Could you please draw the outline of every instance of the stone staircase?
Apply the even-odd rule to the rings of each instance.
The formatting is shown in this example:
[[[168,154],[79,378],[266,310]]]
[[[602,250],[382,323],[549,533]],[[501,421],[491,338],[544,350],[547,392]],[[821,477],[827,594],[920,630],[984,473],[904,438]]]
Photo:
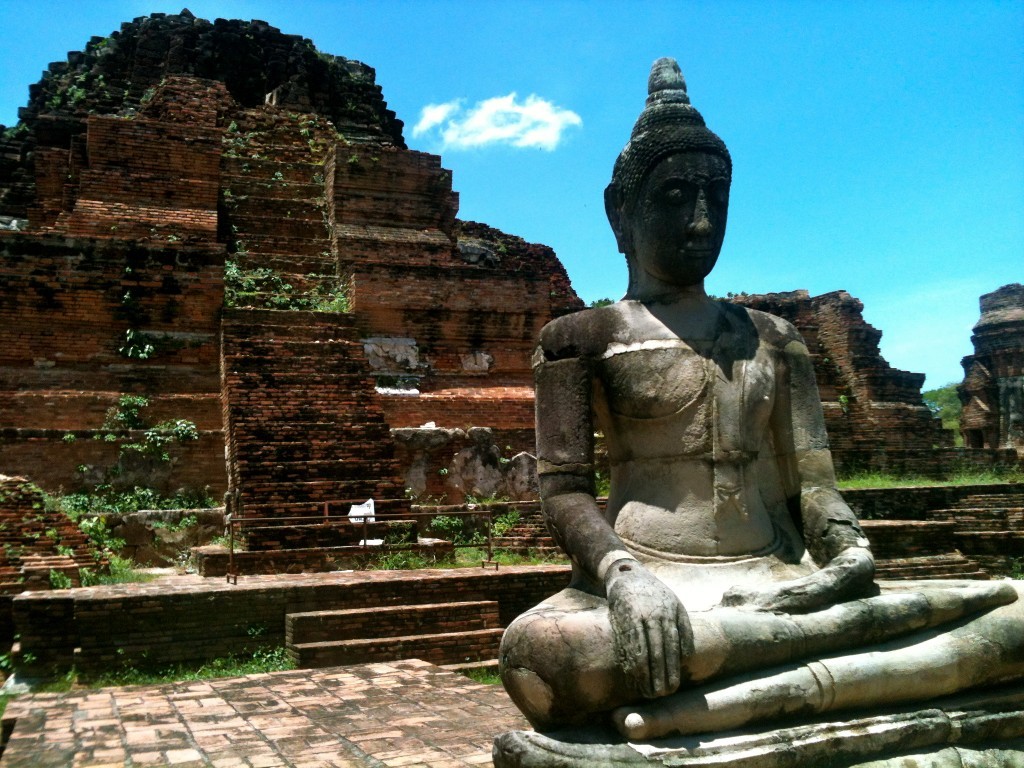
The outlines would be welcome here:
[[[988,575],[976,561],[961,554],[957,546],[957,523],[946,520],[861,520],[861,526],[869,540],[876,559],[876,573],[878,578],[904,580],[953,578],[968,579],[989,579]]]
[[[955,542],[958,549],[967,552],[985,568],[1000,573],[1010,573],[1024,556],[1024,487],[1008,489],[1004,492],[972,494],[961,499],[953,508],[936,510],[932,514],[936,520],[951,521],[955,526]]]
[[[291,660],[300,668],[313,668],[418,658],[440,665],[462,665],[475,662],[489,663],[498,657],[498,648],[503,631],[497,601],[477,600],[459,602],[419,604],[296,613],[286,614],[286,647]]]
[[[985,580],[990,578],[977,561],[965,557],[957,551],[950,554],[932,555],[920,557],[882,559],[876,561],[876,578],[888,580],[955,579],[966,579]]]
[[[501,536],[493,537],[493,548],[523,555],[531,554],[543,556],[558,554],[562,552],[551,536],[544,521],[539,502],[534,504],[517,506],[520,517],[518,522]]]
[[[402,483],[378,395],[374,390],[353,318],[349,314],[257,309],[230,309],[224,311],[222,353],[224,403],[230,488],[240,489],[234,504],[234,519],[242,523],[242,538],[249,538],[249,550],[274,553],[274,570],[278,569],[282,551],[295,552],[298,570],[327,562],[312,550],[356,544],[363,536],[346,520],[349,505],[374,498],[379,515],[392,518],[397,528],[412,529]]]
[[[329,123],[319,116],[261,109],[243,111],[224,134],[221,167],[222,190],[220,203],[225,237],[230,244],[231,258],[243,269],[268,268],[278,273],[300,294],[306,292],[318,278],[312,276],[337,277],[337,260],[331,250],[331,240],[325,209],[325,158],[332,153],[337,137]]]

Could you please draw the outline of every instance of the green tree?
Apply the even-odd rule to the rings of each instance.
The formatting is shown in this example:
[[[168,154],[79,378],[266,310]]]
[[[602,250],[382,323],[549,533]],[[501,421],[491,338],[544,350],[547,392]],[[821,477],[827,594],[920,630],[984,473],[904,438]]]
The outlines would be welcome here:
[[[957,394],[957,383],[953,382],[938,388],[922,392],[923,403],[928,406],[932,413],[940,418],[944,429],[953,430],[954,434],[954,441],[957,446],[962,446],[962,438],[960,434],[960,421],[962,405]]]

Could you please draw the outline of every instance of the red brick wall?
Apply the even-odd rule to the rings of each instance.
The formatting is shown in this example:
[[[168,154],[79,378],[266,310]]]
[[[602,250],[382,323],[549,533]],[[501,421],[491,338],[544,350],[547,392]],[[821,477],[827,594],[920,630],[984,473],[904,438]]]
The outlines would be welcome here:
[[[151,409],[142,413],[150,424],[171,417],[192,419],[205,433],[199,445],[186,449],[210,458],[218,455],[220,439],[218,331],[223,292],[223,253],[218,249],[148,247],[126,242],[65,239],[61,237],[0,232],[0,418],[7,431],[0,453],[3,471],[27,475],[48,490],[74,487],[79,479],[73,468],[98,451],[81,440],[71,445],[62,441],[67,431],[97,430],[121,393],[145,394],[152,399]],[[118,352],[130,327],[157,338],[158,351],[146,360],[128,359]],[[222,461],[210,461],[189,470],[189,481],[221,492],[226,484]]]

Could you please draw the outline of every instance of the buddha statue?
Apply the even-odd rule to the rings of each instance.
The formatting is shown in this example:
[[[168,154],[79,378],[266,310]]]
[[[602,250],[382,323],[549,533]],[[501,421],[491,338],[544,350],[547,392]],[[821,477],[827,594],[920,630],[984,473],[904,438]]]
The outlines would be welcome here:
[[[543,509],[550,531],[572,561],[571,585],[518,618],[507,628],[500,651],[501,677],[510,696],[538,732],[548,733],[598,723],[613,729],[629,742],[728,730],[785,717],[928,700],[973,687],[1024,677],[1024,615],[1015,582],[875,582],[872,552],[855,516],[838,493],[811,358],[797,330],[781,318],[708,297],[703,283],[718,259],[725,235],[732,166],[729,152],[691,104],[677,62],[661,58],[651,69],[648,101],[616,163],[605,197],[607,215],[630,272],[627,292],[620,302],[557,318],[543,329],[535,358],[538,464]],[[610,467],[610,491],[604,511],[594,498],[594,432],[604,433]]]

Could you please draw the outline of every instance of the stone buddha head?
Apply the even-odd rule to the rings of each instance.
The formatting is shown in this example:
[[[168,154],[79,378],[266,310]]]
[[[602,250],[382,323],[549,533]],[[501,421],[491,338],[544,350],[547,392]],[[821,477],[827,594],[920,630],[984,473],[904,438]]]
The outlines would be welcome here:
[[[647,103],[635,125],[630,139],[615,163],[612,180],[605,192],[606,211],[621,252],[625,254],[629,268],[628,298],[642,298],[647,284],[678,288],[700,284],[715,265],[724,239],[731,174],[731,158],[723,141],[707,128],[701,115],[691,106],[682,74],[674,58],[662,58],[655,62],[649,75]]]

